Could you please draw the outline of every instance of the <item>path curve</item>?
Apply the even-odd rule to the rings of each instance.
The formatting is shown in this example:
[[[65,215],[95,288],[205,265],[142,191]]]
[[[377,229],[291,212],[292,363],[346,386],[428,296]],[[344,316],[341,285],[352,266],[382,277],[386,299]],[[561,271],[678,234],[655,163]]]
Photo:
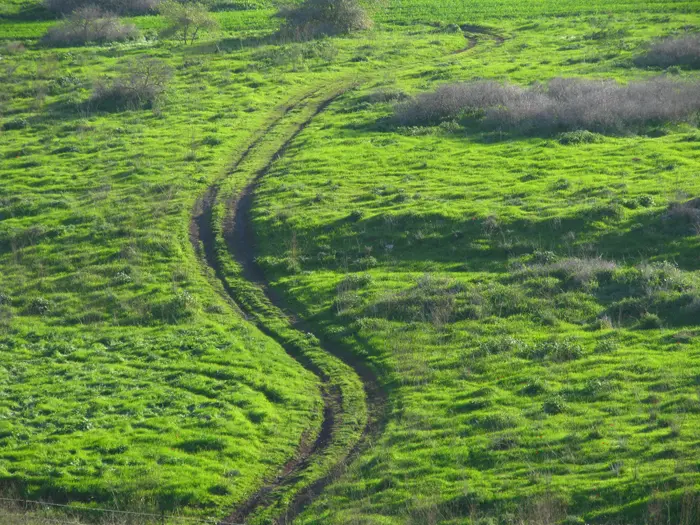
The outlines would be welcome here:
[[[268,160],[267,164],[250,178],[241,192],[228,202],[222,231],[228,254],[239,263],[244,278],[263,292],[270,303],[286,316],[290,327],[304,334],[313,334],[312,326],[292,312],[285,300],[271,289],[264,273],[255,260],[255,243],[251,214],[255,190],[260,182],[269,172],[273,161],[283,156],[295,138],[327,107],[346,92],[345,88],[337,92],[329,92],[310,117],[303,121]],[[376,440],[386,424],[388,404],[386,392],[382,389],[376,373],[366,362],[356,356],[349,347],[335,341],[331,342],[315,334],[323,350],[349,365],[361,380],[364,387],[368,417],[361,436],[344,457],[331,468],[328,473],[296,493],[285,509],[272,523],[280,525],[290,524],[306,508],[321,491],[341,474],[345,468]],[[323,422],[317,439],[312,443],[303,438],[297,453],[281,470],[275,478],[267,481],[254,493],[223,520],[221,524],[245,523],[259,511],[272,505],[277,491],[288,485],[328,447],[337,421],[342,418],[340,393],[332,389],[321,371],[316,369],[298,355],[278,336],[261,323],[256,322],[262,332],[274,339],[292,356],[321,379],[324,404]],[[235,293],[229,288],[217,256],[217,241],[213,226],[213,210],[219,196],[219,188],[223,180],[219,180],[208,188],[193,212],[189,236],[197,253],[202,252],[202,261],[211,269],[234,307],[246,317],[253,318],[255,313],[244,305],[235,303]],[[229,173],[235,172],[287,115],[324,88],[318,88],[288,103],[281,115],[274,119],[250,144],[235,163]],[[465,24],[461,26],[468,45],[454,54],[466,52],[477,46],[480,40],[474,33],[480,33],[493,38],[499,47],[506,41],[505,37],[487,28]]]
[[[255,187],[269,171],[273,161],[284,155],[290,144],[311,122],[318,115],[347,90],[345,88],[326,97],[309,118],[302,122],[269,159],[266,165],[253,176],[239,195],[230,203],[223,233],[229,252],[241,266],[244,278],[264,292],[269,302],[285,314],[292,328],[304,334],[314,333],[308,324],[289,311],[288,306],[280,296],[272,292],[263,272],[255,262],[254,238],[250,217]],[[322,455],[331,442],[331,438],[337,423],[343,417],[341,393],[332,387],[322,371],[289,347],[287,343],[260,323],[256,323],[263,333],[275,339],[294,358],[321,379],[324,405],[322,426],[313,444],[303,438],[297,453],[281,470],[274,479],[269,480],[231,513],[222,523],[245,523],[260,510],[273,504],[280,491],[293,484],[300,474],[313,463],[315,457]],[[317,337],[323,350],[338,358],[351,367],[362,381],[368,410],[368,417],[359,441],[322,477],[314,481],[295,494],[281,516],[274,521],[279,524],[291,523],[326,485],[335,479],[356,456],[379,435],[385,421],[386,395],[381,388],[375,372],[363,361],[353,356],[349,349]],[[247,316],[252,317],[256,313],[235,302],[235,295],[228,285],[217,257],[216,238],[213,222],[213,210],[219,197],[220,180],[209,187],[194,209],[190,225],[190,239],[196,251],[200,252],[202,261],[211,269],[232,303]],[[231,172],[235,172],[264,140],[266,135],[282,122],[285,116],[321,90],[317,89],[287,105],[280,116],[273,120],[236,161]]]

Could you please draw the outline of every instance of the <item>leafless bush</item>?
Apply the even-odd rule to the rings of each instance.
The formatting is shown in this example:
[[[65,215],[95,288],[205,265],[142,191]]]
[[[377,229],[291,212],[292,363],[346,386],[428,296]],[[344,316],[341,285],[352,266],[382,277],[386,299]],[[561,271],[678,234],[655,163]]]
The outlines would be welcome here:
[[[281,8],[277,15],[285,20],[281,32],[285,36],[300,40],[326,35],[346,34],[371,27],[372,22],[366,10],[355,0],[305,0],[302,4]]]
[[[593,80],[557,78],[546,84],[535,84],[527,88],[489,81],[484,81],[445,85],[430,93],[423,94],[395,107],[395,121],[401,125],[433,125],[447,120],[460,119],[476,120],[487,128],[530,134],[580,130],[620,132],[641,128],[648,125],[693,120],[700,109],[700,82],[676,81],[661,77],[651,80],[621,85],[611,80]]]
[[[153,11],[157,7],[161,0],[99,0],[100,7],[106,11],[122,14],[141,14]],[[50,10],[57,13],[67,14],[84,7],[95,4],[95,0],[44,0],[44,5]]]
[[[664,220],[668,223],[675,226],[680,230],[685,230],[689,229],[695,233],[700,234],[700,197],[686,201],[675,201],[670,204],[664,216]]]
[[[102,79],[96,83],[91,98],[91,103],[99,109],[107,110],[134,109],[154,106],[165,91],[172,74],[172,69],[165,63],[153,58],[128,63],[122,75],[114,79]]]
[[[700,34],[696,34],[673,38],[668,38],[654,43],[645,54],[635,59],[635,64],[641,67],[657,67],[666,68],[672,66],[677,66],[691,68],[700,68]]]
[[[98,6],[85,6],[76,10],[62,22],[50,28],[44,36],[43,41],[50,45],[80,45],[92,42],[99,43],[128,40],[137,37],[139,33],[135,26],[131,24],[123,24],[116,15],[104,11]]]
[[[417,125],[436,124],[442,121],[455,118],[466,113],[483,113],[484,108],[493,107],[505,104],[520,92],[520,88],[513,86],[508,86],[492,81],[440,85],[434,92],[421,94],[411,100],[397,105],[395,109],[395,119],[403,125]]]

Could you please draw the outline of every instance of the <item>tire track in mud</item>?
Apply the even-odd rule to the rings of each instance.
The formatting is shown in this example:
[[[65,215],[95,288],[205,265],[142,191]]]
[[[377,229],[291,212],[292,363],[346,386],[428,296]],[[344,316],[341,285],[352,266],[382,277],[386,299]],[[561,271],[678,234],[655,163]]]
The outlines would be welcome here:
[[[313,442],[303,436],[296,454],[284,465],[275,478],[266,482],[222,521],[221,525],[246,523],[259,511],[271,506],[285,494],[280,492],[286,487],[291,487],[305,469],[312,465],[315,459],[321,456],[332,441],[333,433],[342,417],[342,398],[338,388],[333,388],[321,370],[260,321],[255,321],[255,312],[235,301],[236,292],[230,288],[217,257],[217,241],[213,223],[213,210],[219,199],[219,190],[224,178],[235,173],[268,136],[292,112],[319,93],[324,88],[317,88],[288,103],[281,111],[250,144],[228,171],[227,175],[210,186],[197,204],[191,218],[190,239],[196,252],[200,253],[202,261],[213,271],[218,285],[222,286],[227,299],[245,317],[253,321],[262,332],[276,341],[297,361],[320,378],[324,403],[323,420],[319,434]],[[291,328],[303,334],[314,334],[311,325],[294,314],[284,299],[271,288],[262,270],[255,261],[254,242],[251,214],[255,191],[260,182],[269,172],[274,161],[285,155],[291,144],[317,116],[347,91],[348,87],[329,93],[308,118],[299,124],[268,160],[265,166],[254,174],[239,193],[226,203],[226,213],[223,226],[223,235],[229,255],[239,263],[244,279],[264,294],[269,303],[286,318]],[[290,524],[308,506],[321,491],[341,475],[347,466],[374,442],[382,432],[387,418],[387,394],[381,387],[376,373],[365,361],[357,357],[349,347],[335,341],[331,342],[315,334],[322,349],[352,368],[363,383],[368,415],[361,437],[327,473],[300,490],[272,522],[278,525]],[[482,34],[494,40],[498,47],[507,39],[489,28],[463,24],[461,28],[467,41],[467,46],[453,53],[458,54],[472,50],[482,41],[477,35]]]
[[[295,455],[283,467],[274,479],[269,480],[228,516],[222,523],[245,523],[259,511],[274,504],[284,493],[285,487],[292,487],[303,473],[332,443],[333,435],[343,416],[341,390],[331,384],[324,371],[261,322],[254,322],[264,334],[274,339],[296,360],[320,379],[324,407],[321,428],[315,440],[303,437]],[[287,305],[281,297],[271,291],[267,280],[255,261],[253,232],[250,215],[255,189],[260,181],[269,171],[274,160],[284,155],[292,142],[311,122],[318,115],[348,89],[344,88],[327,96],[309,117],[300,123],[269,159],[265,166],[254,175],[235,199],[228,203],[223,232],[229,253],[241,265],[243,277],[264,293],[268,301],[286,317],[291,328],[304,334],[313,333],[309,325],[288,311]],[[351,367],[362,381],[369,415],[359,440],[326,474],[304,487],[295,495],[275,522],[279,524],[290,523],[314,498],[321,490],[335,479],[345,468],[382,430],[387,397],[380,387],[376,374],[367,364],[353,356],[350,350],[317,338],[322,349]],[[229,286],[217,257],[216,237],[213,220],[222,179],[209,187],[194,209],[190,224],[190,239],[202,262],[211,269],[225,292],[228,300],[251,319],[255,313],[235,301],[236,293]],[[273,130],[283,122],[286,116],[321,91],[317,89],[288,104],[281,112],[247,148],[229,170],[229,174],[235,173]]]
[[[479,42],[479,38],[478,35],[484,35],[493,39],[497,46],[502,46],[506,40],[506,37],[497,32],[493,29],[483,26],[471,24],[463,24],[459,26],[468,44],[463,48],[457,50],[451,53],[454,55],[465,53],[476,47]]]

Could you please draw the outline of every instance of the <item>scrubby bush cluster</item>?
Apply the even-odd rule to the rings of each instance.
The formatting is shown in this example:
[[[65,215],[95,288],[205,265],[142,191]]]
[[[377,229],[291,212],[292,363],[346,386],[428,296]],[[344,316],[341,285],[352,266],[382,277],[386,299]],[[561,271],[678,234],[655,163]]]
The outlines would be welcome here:
[[[420,95],[395,107],[395,122],[401,125],[433,125],[450,120],[477,121],[487,128],[527,134],[536,134],[582,130],[606,132],[622,132],[641,129],[646,126],[695,119],[700,108],[700,83],[678,81],[662,78],[621,85],[611,80],[589,80],[558,77],[547,84],[535,84],[527,88],[490,81],[482,81],[443,85],[433,92]]]
[[[115,14],[107,12],[96,6],[86,6],[77,9],[62,22],[50,28],[43,38],[44,42],[51,45],[82,45],[88,43],[101,43],[130,40],[137,37],[139,33],[134,25],[122,23]]]
[[[159,5],[159,12],[164,17],[168,24],[165,29],[161,32],[161,37],[166,38],[172,38],[186,44],[191,44],[198,39],[201,34],[218,28],[218,22],[207,10],[203,3],[195,2],[191,2],[183,3],[172,0],[164,0]]]
[[[366,10],[355,0],[306,0],[298,5],[282,8],[277,15],[285,20],[280,32],[285,36],[300,40],[326,35],[346,34],[371,27],[372,22]]]
[[[169,80],[172,76],[172,69],[165,63],[156,59],[147,59],[138,61],[130,62],[126,67],[122,75],[116,78],[99,80],[95,85],[91,98],[91,102],[96,108],[105,110],[134,109],[146,107],[153,107],[165,91]]]
[[[516,278],[526,280],[525,284],[530,287],[539,280],[546,278],[555,278],[557,282],[548,287],[554,296],[562,297],[568,294],[586,292],[597,299],[598,304],[604,309],[592,326],[598,329],[610,328],[613,322],[618,325],[635,325],[639,328],[657,328],[665,324],[680,326],[692,324],[700,312],[700,283],[692,273],[684,272],[674,264],[667,262],[642,263],[636,266],[621,266],[616,263],[599,258],[555,258],[541,263],[538,257],[533,257],[531,263],[515,272]]]
[[[635,64],[641,67],[659,67],[664,68],[675,66],[694,68],[700,68],[700,34],[696,34],[675,38],[668,38],[655,43],[650,48],[646,53],[635,60]]]
[[[152,11],[157,7],[161,0],[100,0],[97,2],[94,0],[44,0],[44,5],[50,10],[57,13],[67,14],[79,9],[91,6],[98,3],[100,8],[104,10],[121,14],[142,14]]]

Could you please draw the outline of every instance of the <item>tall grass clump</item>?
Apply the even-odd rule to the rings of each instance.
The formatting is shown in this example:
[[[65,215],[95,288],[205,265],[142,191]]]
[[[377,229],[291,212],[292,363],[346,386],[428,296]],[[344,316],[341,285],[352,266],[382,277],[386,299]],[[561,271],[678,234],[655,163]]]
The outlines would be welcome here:
[[[161,0],[99,0],[99,6],[106,11],[122,14],[143,14],[153,11],[159,4]],[[44,4],[47,9],[53,12],[63,14],[67,14],[79,9],[90,6],[96,3],[95,0],[44,0]]]
[[[79,45],[90,43],[99,43],[124,41],[136,38],[140,34],[133,24],[123,24],[116,15],[105,11],[99,7],[93,5],[81,7],[77,9],[63,21],[49,28],[42,41],[49,45],[58,45],[62,46]]]
[[[285,20],[280,31],[283,36],[301,40],[322,36],[345,34],[371,27],[372,22],[366,10],[361,6],[357,0],[306,0],[300,4],[284,7],[278,12],[277,16]]]
[[[640,56],[635,59],[635,65],[642,67],[656,67],[665,68],[673,66],[677,66],[691,68],[700,68],[700,34],[695,34],[674,38],[667,38],[654,43],[646,53]]]
[[[490,81],[467,82],[440,86],[434,92],[421,94],[409,101],[396,105],[394,119],[399,125],[433,125],[449,120],[475,121],[487,129],[526,134],[543,134],[579,130],[618,133],[632,131],[648,126],[696,119],[700,106],[700,82],[674,80],[661,78],[621,85],[612,80],[592,80],[568,78],[553,79],[547,84],[536,83],[527,88]]]

